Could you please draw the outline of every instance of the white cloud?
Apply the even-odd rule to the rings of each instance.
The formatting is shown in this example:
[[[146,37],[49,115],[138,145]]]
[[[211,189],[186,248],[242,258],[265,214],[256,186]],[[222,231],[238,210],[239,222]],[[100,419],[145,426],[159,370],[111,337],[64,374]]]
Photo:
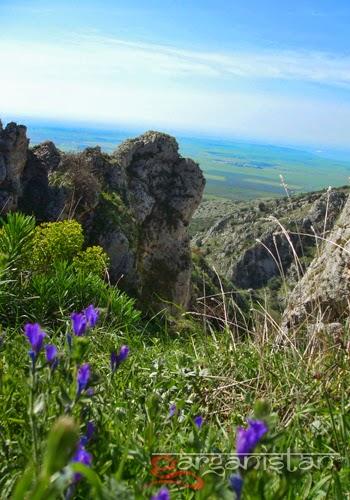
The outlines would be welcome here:
[[[23,43],[0,39],[0,59],[1,77],[0,108],[4,113],[62,118],[79,118],[91,121],[127,122],[152,127],[163,127],[205,132],[232,134],[301,142],[311,142],[342,145],[350,142],[350,105],[313,98],[284,96],[273,93],[234,91],[236,81],[254,80],[263,78],[272,79],[310,81],[335,85],[350,85],[350,58],[313,53],[271,52],[224,54],[182,50],[170,47],[132,42],[100,37],[82,36],[51,44]],[[224,92],[217,89],[224,79],[226,88]]]
[[[239,77],[276,79],[290,79],[339,85],[350,85],[350,57],[319,52],[273,51],[237,52],[229,54],[178,49],[173,47],[154,44],[136,43],[106,37],[94,36],[88,36],[77,39],[77,47],[89,46],[98,47],[100,52],[105,52],[119,57],[111,64],[123,67],[128,66],[135,59],[145,65],[154,65],[153,70],[166,73],[171,72],[181,75],[182,73],[200,76],[216,77],[226,75],[233,75]]]

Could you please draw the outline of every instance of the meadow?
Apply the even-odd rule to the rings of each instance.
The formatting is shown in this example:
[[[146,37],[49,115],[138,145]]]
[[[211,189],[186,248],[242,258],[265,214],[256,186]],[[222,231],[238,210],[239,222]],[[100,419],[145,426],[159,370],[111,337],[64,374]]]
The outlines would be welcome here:
[[[336,152],[332,152],[334,159],[322,155],[322,152],[310,152],[299,149],[231,140],[185,137],[180,134],[177,138],[181,152],[184,156],[192,158],[199,163],[207,179],[205,198],[225,198],[237,200],[245,200],[283,196],[286,192],[279,179],[282,175],[291,193],[297,193],[320,190],[329,186],[338,187],[348,184],[350,172],[350,154],[338,158]],[[145,130],[97,129],[79,126],[37,123],[26,120],[29,124],[28,132],[32,145],[50,139],[63,151],[77,151],[98,145],[106,152],[111,153],[123,140],[141,134]]]
[[[159,499],[345,499],[350,491],[350,405],[348,396],[350,379],[348,334],[340,343],[329,337],[315,345],[302,338],[291,338],[285,347],[275,343],[279,332],[266,307],[252,304],[246,330],[238,329],[226,315],[214,322],[204,315],[199,317],[188,312],[169,322],[161,315],[146,317],[139,312],[134,301],[104,280],[106,257],[97,246],[82,250],[82,233],[78,222],[68,221],[36,226],[32,218],[14,214],[3,220],[0,235],[1,271],[0,318],[2,326],[0,345],[0,498],[27,499]],[[226,302],[224,296],[210,299]]]

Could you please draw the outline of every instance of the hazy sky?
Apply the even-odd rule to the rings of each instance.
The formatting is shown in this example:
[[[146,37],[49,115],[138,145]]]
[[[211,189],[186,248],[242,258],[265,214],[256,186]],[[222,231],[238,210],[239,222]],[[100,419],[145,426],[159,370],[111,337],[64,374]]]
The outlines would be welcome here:
[[[181,130],[193,133],[243,137],[284,143],[326,145],[350,147],[350,0],[338,0],[217,0],[0,0],[0,112],[7,116],[81,120],[90,125],[99,122]]]

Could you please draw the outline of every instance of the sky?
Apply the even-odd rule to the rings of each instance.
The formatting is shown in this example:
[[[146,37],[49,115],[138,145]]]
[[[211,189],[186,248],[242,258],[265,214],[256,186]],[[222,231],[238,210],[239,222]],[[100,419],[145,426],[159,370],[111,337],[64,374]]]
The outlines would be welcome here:
[[[300,144],[350,149],[350,0],[295,0],[291,2],[274,0],[0,0],[0,112],[7,117],[27,117],[74,121],[88,125],[108,124],[183,131],[198,135],[232,138],[245,138],[281,144]]]

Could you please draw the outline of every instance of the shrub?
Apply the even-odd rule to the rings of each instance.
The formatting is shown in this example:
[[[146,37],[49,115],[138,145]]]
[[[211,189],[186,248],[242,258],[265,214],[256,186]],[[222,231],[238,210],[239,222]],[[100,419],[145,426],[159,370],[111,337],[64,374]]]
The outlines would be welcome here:
[[[32,246],[32,242],[35,225],[35,218],[18,213],[11,213],[7,215],[6,220],[2,219],[1,221],[2,227],[0,230],[0,258],[3,266],[9,266],[13,269],[17,269],[27,264],[28,259]]]
[[[73,220],[42,224],[35,228],[34,218],[18,214],[9,214],[0,231],[0,321],[9,326],[14,322],[28,318],[48,324],[54,324],[61,321],[71,310],[80,310],[93,303],[103,310],[112,319],[114,324],[127,329],[135,327],[141,314],[135,309],[134,301],[121,292],[104,281],[103,277],[108,265],[108,257],[101,247],[95,246],[82,251],[83,233],[81,225]]]
[[[109,259],[107,255],[104,251],[101,246],[91,246],[80,252],[73,258],[73,265],[75,270],[79,272],[86,273],[91,273],[103,277],[106,273],[109,263]]]
[[[59,222],[44,223],[36,227],[33,242],[33,250],[32,261],[35,268],[40,269],[47,269],[53,264],[59,261],[71,261],[77,253],[81,251],[84,240],[83,231],[81,226],[76,220],[68,220]]]
[[[52,323],[69,314],[71,310],[80,310],[92,303],[104,310],[104,315],[109,316],[112,321],[119,326],[127,329],[135,327],[141,314],[135,309],[135,302],[121,291],[109,285],[99,276],[94,273],[88,273],[76,270],[73,265],[66,262],[56,262],[50,273],[39,273],[33,276],[27,291],[28,301],[26,305],[26,316],[34,320],[45,323]]]

